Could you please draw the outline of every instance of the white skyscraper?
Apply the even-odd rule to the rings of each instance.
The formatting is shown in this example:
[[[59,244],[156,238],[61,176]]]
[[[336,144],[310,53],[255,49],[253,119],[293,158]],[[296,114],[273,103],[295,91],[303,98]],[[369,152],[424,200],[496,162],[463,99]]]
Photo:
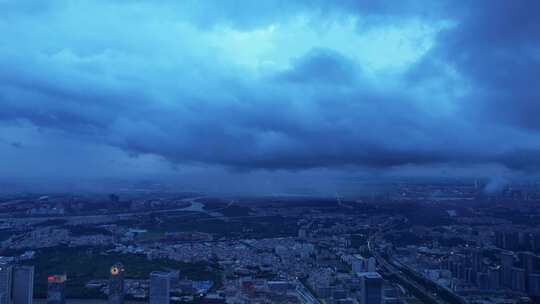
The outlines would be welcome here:
[[[33,296],[34,274],[34,266],[15,266],[13,269],[13,293],[12,295],[13,299],[13,303],[20,304],[33,304]]]
[[[12,275],[12,272],[13,266],[8,264],[0,264],[0,303],[3,303],[8,304],[11,298]]]
[[[151,304],[170,304],[170,281],[171,275],[167,272],[163,272],[155,271],[150,274],[149,302]]]

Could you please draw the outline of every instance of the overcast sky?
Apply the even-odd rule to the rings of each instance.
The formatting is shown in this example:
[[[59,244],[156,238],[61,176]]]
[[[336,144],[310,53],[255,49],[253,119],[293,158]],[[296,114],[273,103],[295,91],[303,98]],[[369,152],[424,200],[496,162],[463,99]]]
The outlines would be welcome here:
[[[362,1],[352,0],[328,1],[252,0],[240,1],[64,1],[0,0],[0,173],[2,178],[128,178],[163,179],[183,177],[195,184],[212,187],[225,180],[253,187],[312,177],[320,180],[359,175],[536,175],[540,165],[540,1]]]

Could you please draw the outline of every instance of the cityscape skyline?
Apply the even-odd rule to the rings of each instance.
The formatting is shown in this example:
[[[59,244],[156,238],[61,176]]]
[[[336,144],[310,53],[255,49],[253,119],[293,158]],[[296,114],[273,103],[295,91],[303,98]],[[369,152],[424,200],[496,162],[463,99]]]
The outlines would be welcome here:
[[[538,184],[508,184],[498,191],[488,192],[480,181],[427,182],[405,182],[390,185],[385,192],[353,197],[282,196],[258,197],[210,196],[198,193],[150,192],[131,192],[107,195],[66,193],[46,195],[23,193],[0,196],[0,301],[7,304],[34,303],[60,304],[88,300],[111,304],[144,303],[242,304],[253,303],[425,304],[537,303],[540,298],[540,231],[538,227],[540,188]]]
[[[0,300],[1,304],[540,304],[540,17],[540,1],[478,0],[158,0],[0,0]]]

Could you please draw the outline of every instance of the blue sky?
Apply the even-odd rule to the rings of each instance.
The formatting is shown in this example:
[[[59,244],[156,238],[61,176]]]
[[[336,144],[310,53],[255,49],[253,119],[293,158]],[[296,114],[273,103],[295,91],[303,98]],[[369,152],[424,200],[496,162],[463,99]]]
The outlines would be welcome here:
[[[540,74],[540,22],[535,15],[540,5],[535,1],[292,1],[58,1],[0,0],[0,167],[3,178],[182,178],[201,185],[232,180],[256,186],[314,177],[318,180],[360,175],[383,176],[392,175],[536,175],[540,165]]]

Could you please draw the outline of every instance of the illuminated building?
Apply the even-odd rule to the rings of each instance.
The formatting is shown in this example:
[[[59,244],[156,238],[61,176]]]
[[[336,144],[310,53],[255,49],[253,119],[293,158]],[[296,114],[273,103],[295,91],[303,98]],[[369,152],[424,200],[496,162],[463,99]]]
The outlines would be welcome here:
[[[110,268],[109,292],[108,303],[111,304],[124,304],[124,274],[125,270],[123,265],[121,263],[117,263]]]
[[[65,304],[65,282],[67,279],[66,275],[49,275],[48,278],[47,300],[47,304]]]

